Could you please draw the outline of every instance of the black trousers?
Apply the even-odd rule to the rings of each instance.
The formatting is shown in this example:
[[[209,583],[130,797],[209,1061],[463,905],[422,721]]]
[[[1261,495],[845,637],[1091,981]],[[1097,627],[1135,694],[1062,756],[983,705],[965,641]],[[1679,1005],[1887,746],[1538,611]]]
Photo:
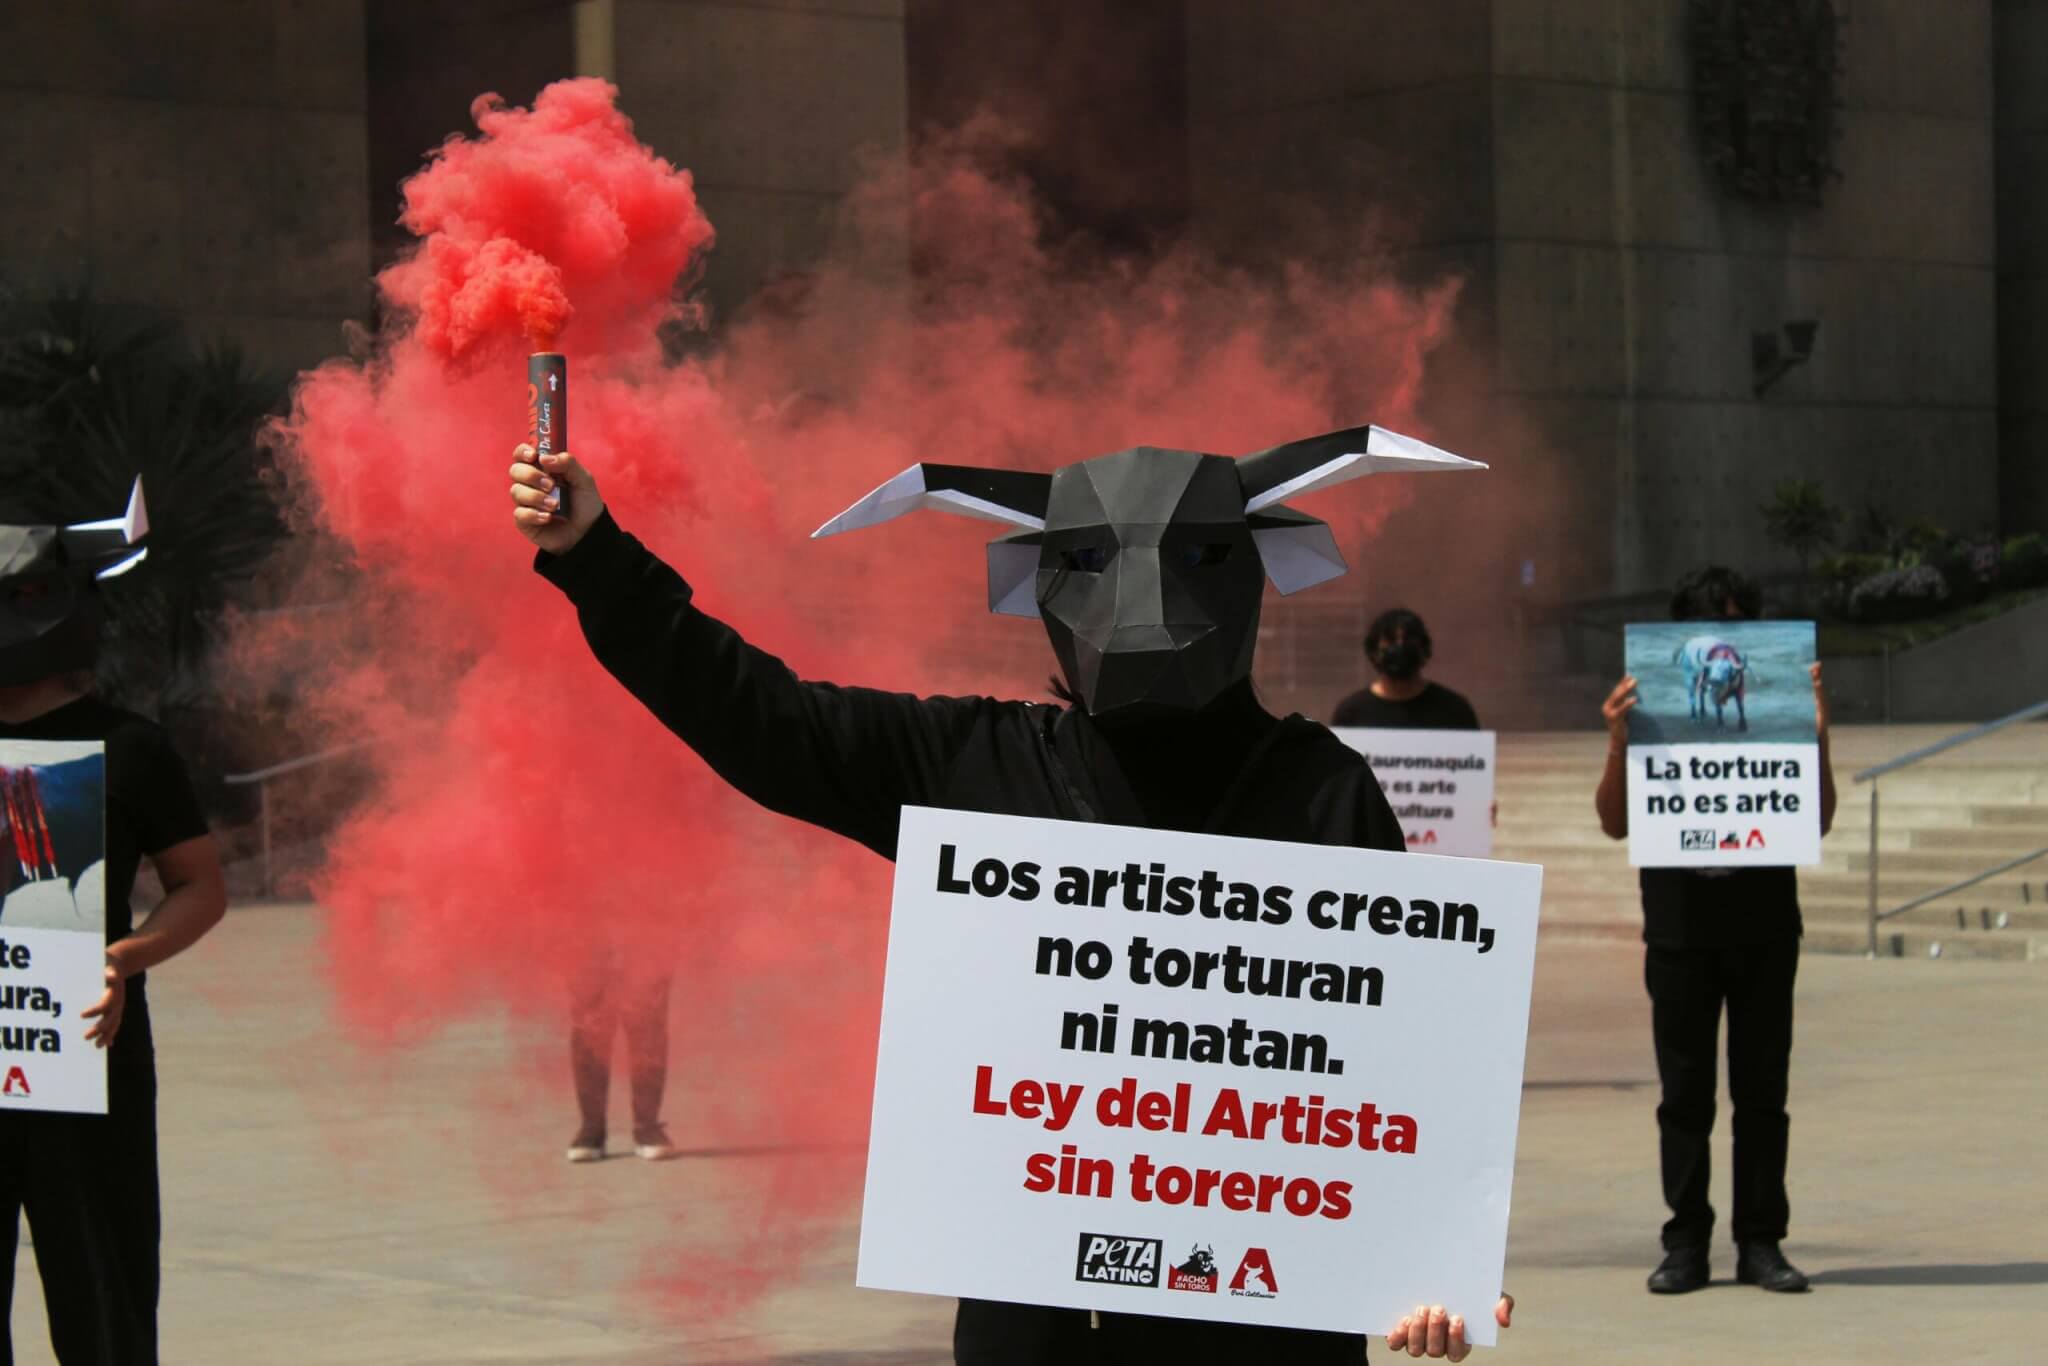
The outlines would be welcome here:
[[[1243,1324],[1104,1313],[1093,1328],[1089,1311],[964,1299],[959,1302],[954,1335],[955,1366],[1148,1366],[1154,1362],[1175,1366],[1280,1366],[1359,1366],[1366,1358],[1365,1338],[1356,1335],[1269,1328]]]
[[[1789,1123],[1786,1107],[1798,939],[1789,937],[1764,943],[1693,949],[1648,947],[1644,976],[1652,1005],[1653,1036],[1662,1094],[1657,1111],[1664,1198],[1672,1213],[1662,1230],[1663,1247],[1704,1246],[1711,1240],[1715,1215],[1709,1200],[1710,1140],[1716,1109],[1718,1030],[1725,1004],[1733,1145],[1732,1234],[1737,1241],[1784,1239],[1790,1208],[1785,1182]]]
[[[0,1220],[6,1227],[0,1243],[0,1366],[11,1366],[14,1359],[9,1320],[21,1215],[27,1215],[55,1356],[62,1366],[153,1366],[157,1361],[160,1215],[155,1114],[156,1088],[153,1061],[145,1052],[143,1060],[109,1065],[109,1114],[104,1116],[25,1112],[0,1113]]]
[[[645,981],[629,981],[609,955],[602,955],[581,973],[573,990],[570,1044],[571,1068],[583,1128],[602,1136],[607,1126],[610,1061],[614,1037],[622,1027],[626,1040],[633,1121],[637,1133],[659,1124],[668,1060],[668,1009],[670,978],[665,975]]]

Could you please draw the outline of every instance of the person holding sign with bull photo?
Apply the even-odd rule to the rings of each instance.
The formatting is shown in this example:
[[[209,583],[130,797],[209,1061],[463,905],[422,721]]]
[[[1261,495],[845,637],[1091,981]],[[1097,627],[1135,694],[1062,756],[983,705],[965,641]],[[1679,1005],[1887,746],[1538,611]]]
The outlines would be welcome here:
[[[1708,1285],[1714,1212],[1708,1198],[1720,1020],[1725,1007],[1733,1138],[1732,1228],[1738,1281],[1778,1292],[1803,1292],[1809,1281],[1781,1251],[1789,1220],[1787,1095],[1795,981],[1802,928],[1795,869],[1771,863],[1759,817],[1738,820],[1738,829],[1690,813],[1677,823],[1712,828],[1676,831],[1671,853],[1639,857],[1646,951],[1645,972],[1661,1091],[1658,1113],[1663,1194],[1671,1213],[1662,1230],[1663,1259],[1647,1279],[1652,1294],[1685,1293]],[[1717,566],[1689,576],[1674,596],[1670,614],[1685,627],[1629,628],[1657,634],[1657,651],[1645,659],[1663,673],[1655,719],[1646,716],[1637,669],[1619,681],[1602,706],[1610,747],[1594,800],[1603,831],[1614,840],[1631,839],[1631,780],[1644,740],[1680,736],[1718,742],[1797,738],[1807,743],[1780,747],[1816,759],[1814,822],[1819,836],[1831,829],[1837,796],[1829,754],[1828,707],[1818,662],[1809,663],[1810,701],[1770,679],[1778,698],[1762,699],[1754,657],[1713,629],[1718,622],[1754,622],[1762,608],[1756,585]],[[1806,656],[1811,659],[1811,623],[1787,624],[1788,639],[1803,629]],[[1687,813],[1701,808],[1714,794],[1694,789]]]
[[[146,553],[137,545],[147,529],[139,480],[123,517],[59,527],[0,510],[0,749],[11,759],[38,751],[67,756],[86,748],[105,761],[97,804],[82,820],[65,806],[66,762],[7,774],[5,847],[16,860],[0,915],[0,935],[12,940],[8,968],[22,968],[23,941],[57,917],[90,922],[94,950],[104,945],[97,999],[63,1002],[59,1046],[9,1064],[0,1105],[0,1362],[14,1359],[7,1330],[21,1217],[30,1225],[55,1357],[64,1363],[128,1366],[156,1362],[161,1238],[154,1049],[144,974],[190,947],[220,922],[227,902],[219,857],[185,768],[159,726],[88,694],[101,619],[96,580],[133,569]],[[48,1103],[56,1088],[37,1084],[49,1064],[81,1069],[104,1062],[104,1103],[97,1109]],[[137,926],[131,923],[130,895],[145,857],[163,885],[165,897]],[[61,898],[28,896],[58,879],[71,880],[77,901],[65,907]],[[85,939],[74,922],[63,937]]]
[[[1314,721],[1266,713],[1251,687],[1252,656],[1265,581],[1291,593],[1345,571],[1329,528],[1282,501],[1370,473],[1482,467],[1380,428],[1356,428],[1239,458],[1139,447],[1041,473],[915,464],[818,530],[821,536],[867,527],[925,507],[1009,523],[1017,532],[989,546],[989,603],[995,612],[1042,618],[1063,673],[1065,706],[971,698],[929,698],[805,681],[695,606],[692,586],[623,530],[605,509],[595,478],[572,456],[516,447],[511,490],[516,528],[539,548],[535,568],[569,596],[597,659],[722,777],[768,809],[835,831],[893,859],[902,808],[920,806],[1389,850],[1401,850],[1403,835],[1365,761]],[[959,1363],[1224,1362],[1357,1363],[1364,1339],[1346,1334],[967,1299],[958,1306],[953,1347]],[[1463,1318],[1422,1304],[1388,1329],[1389,1345],[1413,1354],[1461,1360],[1469,1351]],[[1503,1295],[1493,1314],[1505,1327],[1512,1305]]]

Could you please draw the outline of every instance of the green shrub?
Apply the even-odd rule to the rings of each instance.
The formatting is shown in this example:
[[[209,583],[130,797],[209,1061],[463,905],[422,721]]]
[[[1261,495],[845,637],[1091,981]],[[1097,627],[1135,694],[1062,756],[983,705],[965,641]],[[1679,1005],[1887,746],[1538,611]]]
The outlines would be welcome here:
[[[1931,563],[1882,571],[1855,585],[1847,598],[1847,614],[1852,621],[1871,624],[1917,620],[1941,612],[1951,603],[1952,594],[1947,578]]]
[[[2048,538],[2037,532],[2011,537],[2001,546],[2000,586],[2009,589],[2021,589],[2048,585]]]
[[[2000,547],[1996,541],[1970,541],[1958,539],[1946,547],[1930,552],[1924,562],[1939,571],[1948,589],[1948,605],[1952,607],[1971,606],[1989,596],[1998,585]]]
[[[1760,506],[1768,537],[1777,544],[1791,551],[1799,562],[1803,578],[1813,554],[1831,544],[1841,519],[1840,511],[1828,502],[1820,485],[1813,480],[1787,479],[1777,484],[1770,501]]]
[[[1846,588],[1894,566],[1886,555],[1878,553],[1841,553],[1822,558],[1816,565],[1816,573],[1824,582]]]
[[[1914,556],[1914,563],[1928,563],[1952,547],[1957,539],[1950,531],[1934,523],[1922,521],[1905,528],[1899,535],[1900,561],[1904,563],[1908,555]]]

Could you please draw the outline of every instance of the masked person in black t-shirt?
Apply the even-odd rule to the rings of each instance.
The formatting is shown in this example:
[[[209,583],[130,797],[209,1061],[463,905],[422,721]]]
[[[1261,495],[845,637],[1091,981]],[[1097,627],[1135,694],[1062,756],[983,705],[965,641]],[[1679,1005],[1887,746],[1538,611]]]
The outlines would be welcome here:
[[[0,1363],[13,1360],[8,1324],[20,1217],[28,1218],[55,1356],[66,1366],[143,1366],[157,1361],[160,1215],[156,1145],[154,1052],[144,973],[192,945],[220,920],[226,905],[220,861],[185,770],[160,727],[84,693],[97,647],[98,606],[94,575],[126,570],[141,558],[132,547],[143,531],[138,488],[127,518],[73,527],[37,525],[0,511],[0,740],[88,740],[104,742],[106,785],[104,839],[105,991],[79,1014],[91,1020],[82,1037],[108,1052],[108,1114],[0,1111]],[[141,860],[147,857],[166,892],[139,927],[131,924],[130,898]]]
[[[1343,572],[1326,525],[1279,501],[1375,469],[1454,467],[1470,463],[1374,427],[1296,442],[1240,459],[1138,447],[1046,473],[915,465],[828,523],[820,535],[875,524],[924,506],[960,511],[1023,528],[989,547],[989,603],[999,612],[1043,618],[1073,705],[1061,707],[980,697],[927,697],[806,681],[696,606],[694,589],[605,513],[595,480],[571,457],[517,448],[511,471],[515,526],[540,548],[535,567],[571,599],[596,659],[723,778],[762,806],[843,835],[893,860],[902,807],[915,805],[1391,850],[1403,848],[1402,831],[1363,758],[1311,720],[1267,714],[1250,683],[1261,595],[1269,578],[1287,592]],[[954,1358],[965,1366],[1065,1366],[1133,1362],[1355,1366],[1365,1355],[1362,1336],[963,1299],[955,1319]],[[1390,1327],[1389,1346],[1458,1361],[1469,1352],[1462,1318],[1425,1304]],[[1513,1304],[1503,1296],[1493,1312],[1505,1327]]]
[[[1433,655],[1433,642],[1421,617],[1406,608],[1386,610],[1370,624],[1364,640],[1364,653],[1380,677],[1339,703],[1331,724],[1342,727],[1469,730],[1481,729],[1475,710],[1466,698],[1441,684],[1423,679],[1423,671]]]
[[[1809,1282],[1781,1253],[1790,1214],[1786,1180],[1789,1121],[1786,1108],[1795,978],[1802,927],[1793,868],[1697,869],[1641,868],[1646,947],[1645,974],[1662,1095],[1657,1112],[1663,1192],[1672,1215],[1661,1230],[1665,1257],[1647,1280],[1652,1293],[1683,1293],[1707,1285],[1714,1212],[1709,1202],[1710,1138],[1715,1113],[1718,1032],[1725,1004],[1733,1141],[1732,1235],[1737,1246],[1737,1280],[1775,1291],[1803,1291]],[[1617,841],[1629,835],[1625,769],[1629,712],[1638,702],[1634,677],[1624,677],[1602,705],[1610,746],[1595,800],[1603,831]],[[1671,603],[1674,620],[1753,619],[1760,613],[1761,595],[1753,584],[1726,568],[1708,568],[1686,579]],[[1829,752],[1828,710],[1818,662],[1810,667],[1817,715],[1821,831],[1831,828],[1837,797]]]

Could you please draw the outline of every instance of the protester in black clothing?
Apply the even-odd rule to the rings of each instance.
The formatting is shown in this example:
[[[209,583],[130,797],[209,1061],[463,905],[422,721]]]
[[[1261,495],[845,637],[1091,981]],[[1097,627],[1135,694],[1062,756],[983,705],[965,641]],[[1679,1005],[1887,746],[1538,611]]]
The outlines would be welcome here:
[[[106,773],[104,840],[105,991],[78,1015],[93,1020],[83,1037],[108,1052],[107,1115],[0,1110],[0,1363],[13,1360],[8,1328],[20,1218],[28,1218],[55,1357],[66,1366],[147,1366],[157,1359],[160,1216],[155,1117],[154,1044],[145,986],[147,971],[188,948],[220,921],[226,902],[220,861],[185,769],[160,728],[143,718],[82,694],[96,643],[97,610],[83,556],[72,542],[36,535],[47,528],[0,525],[7,548],[0,587],[0,740],[103,741]],[[142,859],[148,858],[166,894],[139,927],[131,923],[130,899]]]
[[[1664,1197],[1672,1215],[1661,1230],[1665,1257],[1647,1281],[1653,1293],[1682,1293],[1707,1285],[1714,1212],[1709,1202],[1710,1138],[1715,1113],[1717,1040],[1722,1010],[1726,1006],[1733,1141],[1732,1233],[1738,1249],[1737,1279],[1775,1291],[1804,1291],[1808,1280],[1781,1253],[1790,1215],[1786,1178],[1789,1121],[1786,1109],[1795,979],[1802,927],[1793,868],[1641,868],[1646,977],[1662,1096],[1657,1112]],[[1634,677],[1624,677],[1602,705],[1610,746],[1595,800],[1604,833],[1617,840],[1628,837],[1625,766],[1629,712],[1638,702]],[[1753,618],[1761,607],[1756,587],[1731,571],[1715,567],[1688,578],[1671,604],[1674,620]],[[1831,829],[1837,798],[1829,752],[1828,708],[1818,662],[1810,668],[1817,714],[1821,831]]]
[[[1405,607],[1385,611],[1371,623],[1364,640],[1364,652],[1379,676],[1366,688],[1349,695],[1338,704],[1331,724],[1345,728],[1480,730],[1477,713],[1465,697],[1422,676],[1433,654],[1433,643],[1422,618]]]
[[[1274,718],[1257,703],[1248,676],[1262,581],[1232,463],[1207,456],[1174,465],[1195,498],[1228,495],[1237,525],[1205,522],[1187,545],[1174,543],[1181,528],[1115,523],[1119,542],[1055,529],[1063,496],[1100,497],[1109,504],[1147,474],[1125,462],[1097,481],[1054,482],[1043,516],[1051,568],[1038,570],[1038,597],[1077,704],[1068,707],[977,698],[932,698],[807,682],[695,606],[692,587],[612,521],[589,474],[567,455],[542,458],[522,445],[512,469],[515,524],[541,549],[536,568],[573,600],[587,640],[600,662],[727,781],[763,806],[836,832],[893,858],[901,808],[908,804],[1400,850],[1400,830],[1365,762],[1319,725],[1298,716]],[[955,1359],[970,1366],[1169,1361],[1179,1366],[1255,1362],[1356,1364],[1364,1353],[1359,1336],[962,1300],[955,1325]],[[1169,658],[1168,667],[1126,671],[1100,644],[1150,584],[1149,611],[1163,590],[1182,612],[1210,611],[1220,624],[1196,659]],[[1424,1305],[1394,1328],[1389,1343],[1457,1360],[1466,1355],[1462,1321]],[[981,509],[1014,487],[1004,473],[977,472],[971,491]],[[1116,556],[1129,556],[1114,614],[1096,586]],[[937,480],[961,478],[959,468],[929,467],[906,497],[923,497]],[[1181,690],[1184,705],[1157,704],[1143,680]],[[1105,461],[1161,460],[1182,454],[1132,451]],[[570,489],[569,513],[556,516],[555,481]],[[1071,590],[1091,612],[1068,612]],[[1511,1304],[1504,1298],[1495,1315],[1505,1325]]]

